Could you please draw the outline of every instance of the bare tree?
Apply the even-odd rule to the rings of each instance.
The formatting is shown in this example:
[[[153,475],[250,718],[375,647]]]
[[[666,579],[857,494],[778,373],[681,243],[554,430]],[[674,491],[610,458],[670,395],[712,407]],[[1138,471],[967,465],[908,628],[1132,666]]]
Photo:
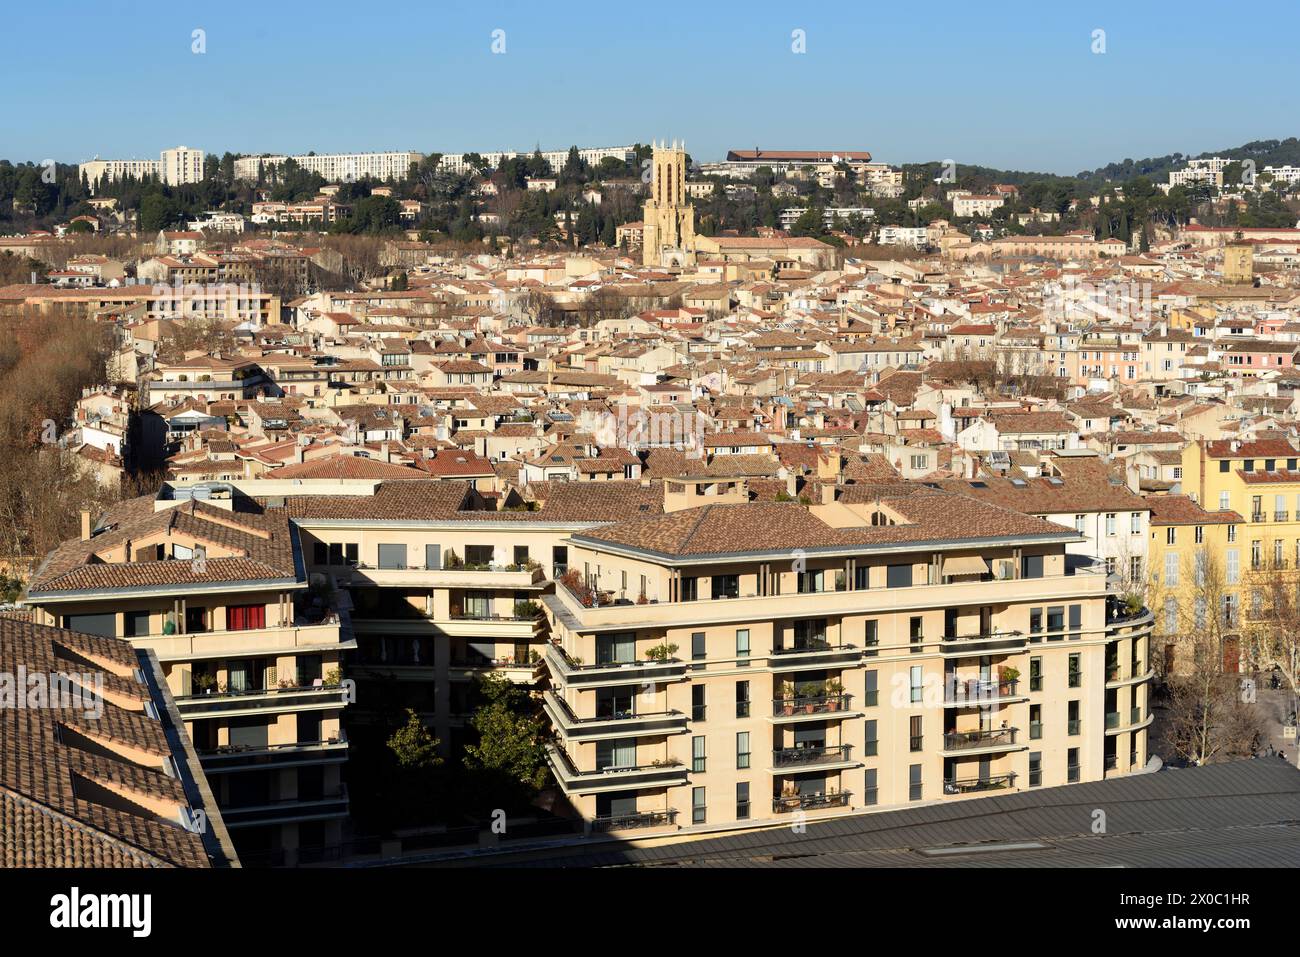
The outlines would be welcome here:
[[[1251,571],[1247,577],[1246,586],[1249,599],[1243,632],[1243,645],[1246,659],[1254,669],[1278,673],[1294,697],[1300,697],[1300,681],[1296,672],[1300,664],[1300,569],[1291,569],[1283,562]]]
[[[1238,616],[1235,591],[1217,554],[1204,546],[1185,556],[1179,584],[1164,589],[1166,607],[1177,612],[1173,662],[1166,679],[1169,698],[1163,740],[1170,752],[1195,765],[1254,755],[1265,732],[1252,696],[1243,695],[1239,677],[1224,671],[1224,651],[1236,646]]]

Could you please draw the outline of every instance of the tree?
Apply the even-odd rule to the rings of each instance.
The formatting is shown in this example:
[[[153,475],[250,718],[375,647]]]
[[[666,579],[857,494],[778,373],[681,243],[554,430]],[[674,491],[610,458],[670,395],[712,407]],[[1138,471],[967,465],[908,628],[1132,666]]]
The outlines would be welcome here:
[[[544,746],[549,736],[547,722],[528,692],[501,675],[487,674],[479,679],[476,692],[483,703],[474,711],[469,724],[478,733],[478,742],[465,747],[464,766],[476,780],[479,799],[495,805],[527,802],[547,783],[549,772]]]
[[[1292,692],[1293,700],[1300,697],[1300,596],[1300,569],[1277,567],[1250,571],[1246,583],[1250,598],[1243,635],[1245,657],[1253,668],[1278,674]]]
[[[1224,672],[1224,648],[1232,648],[1238,619],[1234,583],[1229,581],[1217,554],[1204,545],[1185,558],[1179,585],[1165,593],[1166,614],[1174,613],[1174,665],[1166,680],[1168,699],[1163,743],[1172,754],[1194,765],[1252,756],[1256,752],[1264,732],[1258,709],[1242,693],[1239,676]]]
[[[426,771],[441,765],[444,760],[436,753],[440,743],[425,726],[413,709],[406,709],[407,721],[405,725],[395,731],[387,741],[387,746],[394,756],[399,767],[411,771]]]

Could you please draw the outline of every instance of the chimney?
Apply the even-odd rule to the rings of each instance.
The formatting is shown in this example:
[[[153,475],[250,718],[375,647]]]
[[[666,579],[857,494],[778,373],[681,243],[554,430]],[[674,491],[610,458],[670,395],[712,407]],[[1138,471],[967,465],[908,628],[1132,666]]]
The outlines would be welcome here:
[[[81,509],[80,514],[80,525],[81,539],[83,542],[90,541],[92,536],[92,518],[90,509]]]

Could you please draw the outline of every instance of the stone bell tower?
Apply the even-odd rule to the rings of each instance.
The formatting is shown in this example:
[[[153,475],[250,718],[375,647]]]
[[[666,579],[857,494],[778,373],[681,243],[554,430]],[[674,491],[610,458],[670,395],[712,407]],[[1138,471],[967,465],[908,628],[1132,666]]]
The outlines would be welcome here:
[[[653,145],[651,196],[643,206],[643,266],[677,266],[694,265],[696,256],[694,208],[686,199],[687,158],[684,143],[673,142],[671,146],[661,143]]]

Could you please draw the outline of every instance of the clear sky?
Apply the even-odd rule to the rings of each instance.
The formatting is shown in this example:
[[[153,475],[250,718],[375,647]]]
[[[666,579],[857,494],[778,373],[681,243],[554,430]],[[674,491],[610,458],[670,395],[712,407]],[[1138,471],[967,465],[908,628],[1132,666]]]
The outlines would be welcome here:
[[[729,147],[864,149],[891,163],[947,159],[1003,168],[1071,173],[1125,158],[1202,151],[1299,134],[1297,37],[1300,3],[1249,6],[1217,2],[951,2],[947,0],[868,0],[804,5],[762,0],[531,2],[229,0],[212,4],[177,0],[45,0],[4,5],[7,39],[0,60],[0,157],[18,160],[156,157],[160,149],[182,144],[212,152],[285,152],[411,149],[425,152],[601,146],[682,137],[696,160],[721,159]],[[806,53],[792,53],[792,30],[804,30]],[[194,30],[205,30],[206,53],[192,53]],[[504,30],[505,54],[492,53],[494,30]],[[1105,53],[1093,53],[1093,31],[1105,30]]]

